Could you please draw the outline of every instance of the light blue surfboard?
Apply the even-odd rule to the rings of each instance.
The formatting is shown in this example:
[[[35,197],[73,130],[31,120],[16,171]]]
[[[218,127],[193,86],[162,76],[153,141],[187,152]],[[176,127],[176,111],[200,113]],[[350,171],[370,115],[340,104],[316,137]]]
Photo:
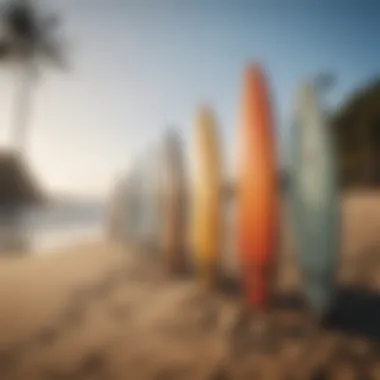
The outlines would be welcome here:
[[[289,175],[289,191],[294,232],[307,299],[311,309],[317,317],[321,317],[328,311],[334,298],[336,273],[339,262],[340,248],[340,205],[335,154],[331,134],[331,129],[325,113],[322,108],[318,87],[313,83],[305,83],[300,86],[297,96],[294,122],[292,126]]]

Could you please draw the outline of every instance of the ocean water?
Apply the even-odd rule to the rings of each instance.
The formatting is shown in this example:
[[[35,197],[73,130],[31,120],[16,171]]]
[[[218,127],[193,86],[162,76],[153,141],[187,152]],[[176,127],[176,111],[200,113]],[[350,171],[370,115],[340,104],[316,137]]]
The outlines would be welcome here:
[[[106,214],[106,209],[105,204],[100,203],[71,203],[40,207],[26,208],[21,210],[15,218],[10,219],[8,215],[1,215],[2,223],[2,233],[0,237],[1,248],[5,250],[9,247],[22,247],[21,249],[35,252],[44,253],[52,249],[66,246],[90,239],[101,239],[103,234],[104,225]]]

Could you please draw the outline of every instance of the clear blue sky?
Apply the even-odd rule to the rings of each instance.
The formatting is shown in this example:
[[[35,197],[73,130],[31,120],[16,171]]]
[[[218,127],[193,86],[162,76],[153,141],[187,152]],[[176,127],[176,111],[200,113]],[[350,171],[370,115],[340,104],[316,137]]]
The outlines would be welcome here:
[[[337,75],[338,82],[328,98],[333,106],[338,105],[349,91],[376,75],[380,66],[379,32],[380,5],[379,1],[311,0],[187,0],[45,0],[49,8],[61,10],[64,18],[63,31],[70,41],[69,56],[73,71],[64,74],[49,69],[40,80],[33,103],[29,154],[34,172],[49,190],[77,194],[102,195],[106,193],[116,175],[133,164],[134,159],[158,142],[163,130],[169,125],[176,125],[182,132],[186,144],[191,143],[191,130],[197,105],[205,101],[213,106],[219,119],[228,171],[233,172],[235,140],[243,68],[248,61],[260,61],[267,69],[274,98],[280,136],[285,135],[295,88],[302,79],[322,71],[331,71]],[[4,126],[0,133],[2,144],[9,144],[9,139],[14,79],[5,67],[0,73],[1,122]]]

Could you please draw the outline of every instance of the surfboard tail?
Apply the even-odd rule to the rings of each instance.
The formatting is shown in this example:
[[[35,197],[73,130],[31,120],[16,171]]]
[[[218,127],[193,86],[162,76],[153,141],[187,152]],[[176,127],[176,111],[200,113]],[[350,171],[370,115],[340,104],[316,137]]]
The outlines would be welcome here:
[[[248,300],[249,304],[259,310],[263,310],[267,309],[268,301],[268,291],[266,282],[264,277],[260,275],[260,276],[255,275],[248,285],[249,286],[248,293]]]
[[[315,316],[319,318],[323,318],[330,310],[333,300],[335,296],[335,287],[333,281],[333,276],[330,280],[326,280],[326,278],[321,276],[321,278],[319,281],[313,280],[306,281],[306,288],[308,301],[310,308]]]
[[[198,272],[200,279],[201,283],[207,288],[211,288],[216,283],[217,275],[217,268],[216,261],[214,260],[205,260],[199,264],[198,267]]]
[[[184,255],[181,249],[182,248],[172,248],[167,250],[166,255],[167,255],[166,259],[165,268],[168,273],[181,273],[185,270],[185,266]]]
[[[313,286],[309,286],[308,296],[310,307],[314,315],[318,318],[323,318],[328,312],[330,308],[331,304],[331,293],[326,291],[320,286],[319,287]]]
[[[271,280],[268,268],[265,264],[265,266],[255,264],[251,265],[246,265],[243,269],[245,272],[245,285],[247,298],[247,302],[249,306],[261,311],[265,311],[268,307],[270,302],[270,288]]]
[[[174,230],[171,228],[167,228],[166,235],[164,241],[163,247],[164,257],[164,264],[167,271],[172,273],[176,273],[180,272],[184,270],[185,263],[184,256],[184,248],[182,244],[181,237],[178,233],[179,232]]]

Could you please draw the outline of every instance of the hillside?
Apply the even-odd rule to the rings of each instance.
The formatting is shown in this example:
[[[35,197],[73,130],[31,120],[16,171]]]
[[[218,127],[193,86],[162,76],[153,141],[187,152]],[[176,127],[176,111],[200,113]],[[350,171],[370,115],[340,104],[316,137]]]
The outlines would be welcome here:
[[[380,184],[380,78],[379,78],[353,91],[348,97],[344,105],[337,111],[333,117],[334,130],[340,164],[342,184],[351,187],[378,187]]]
[[[7,205],[24,204],[29,204],[42,202],[44,197],[43,197],[41,189],[37,186],[35,178],[32,175],[30,169],[25,161],[17,152],[9,151],[0,151],[0,207],[3,207]]]

